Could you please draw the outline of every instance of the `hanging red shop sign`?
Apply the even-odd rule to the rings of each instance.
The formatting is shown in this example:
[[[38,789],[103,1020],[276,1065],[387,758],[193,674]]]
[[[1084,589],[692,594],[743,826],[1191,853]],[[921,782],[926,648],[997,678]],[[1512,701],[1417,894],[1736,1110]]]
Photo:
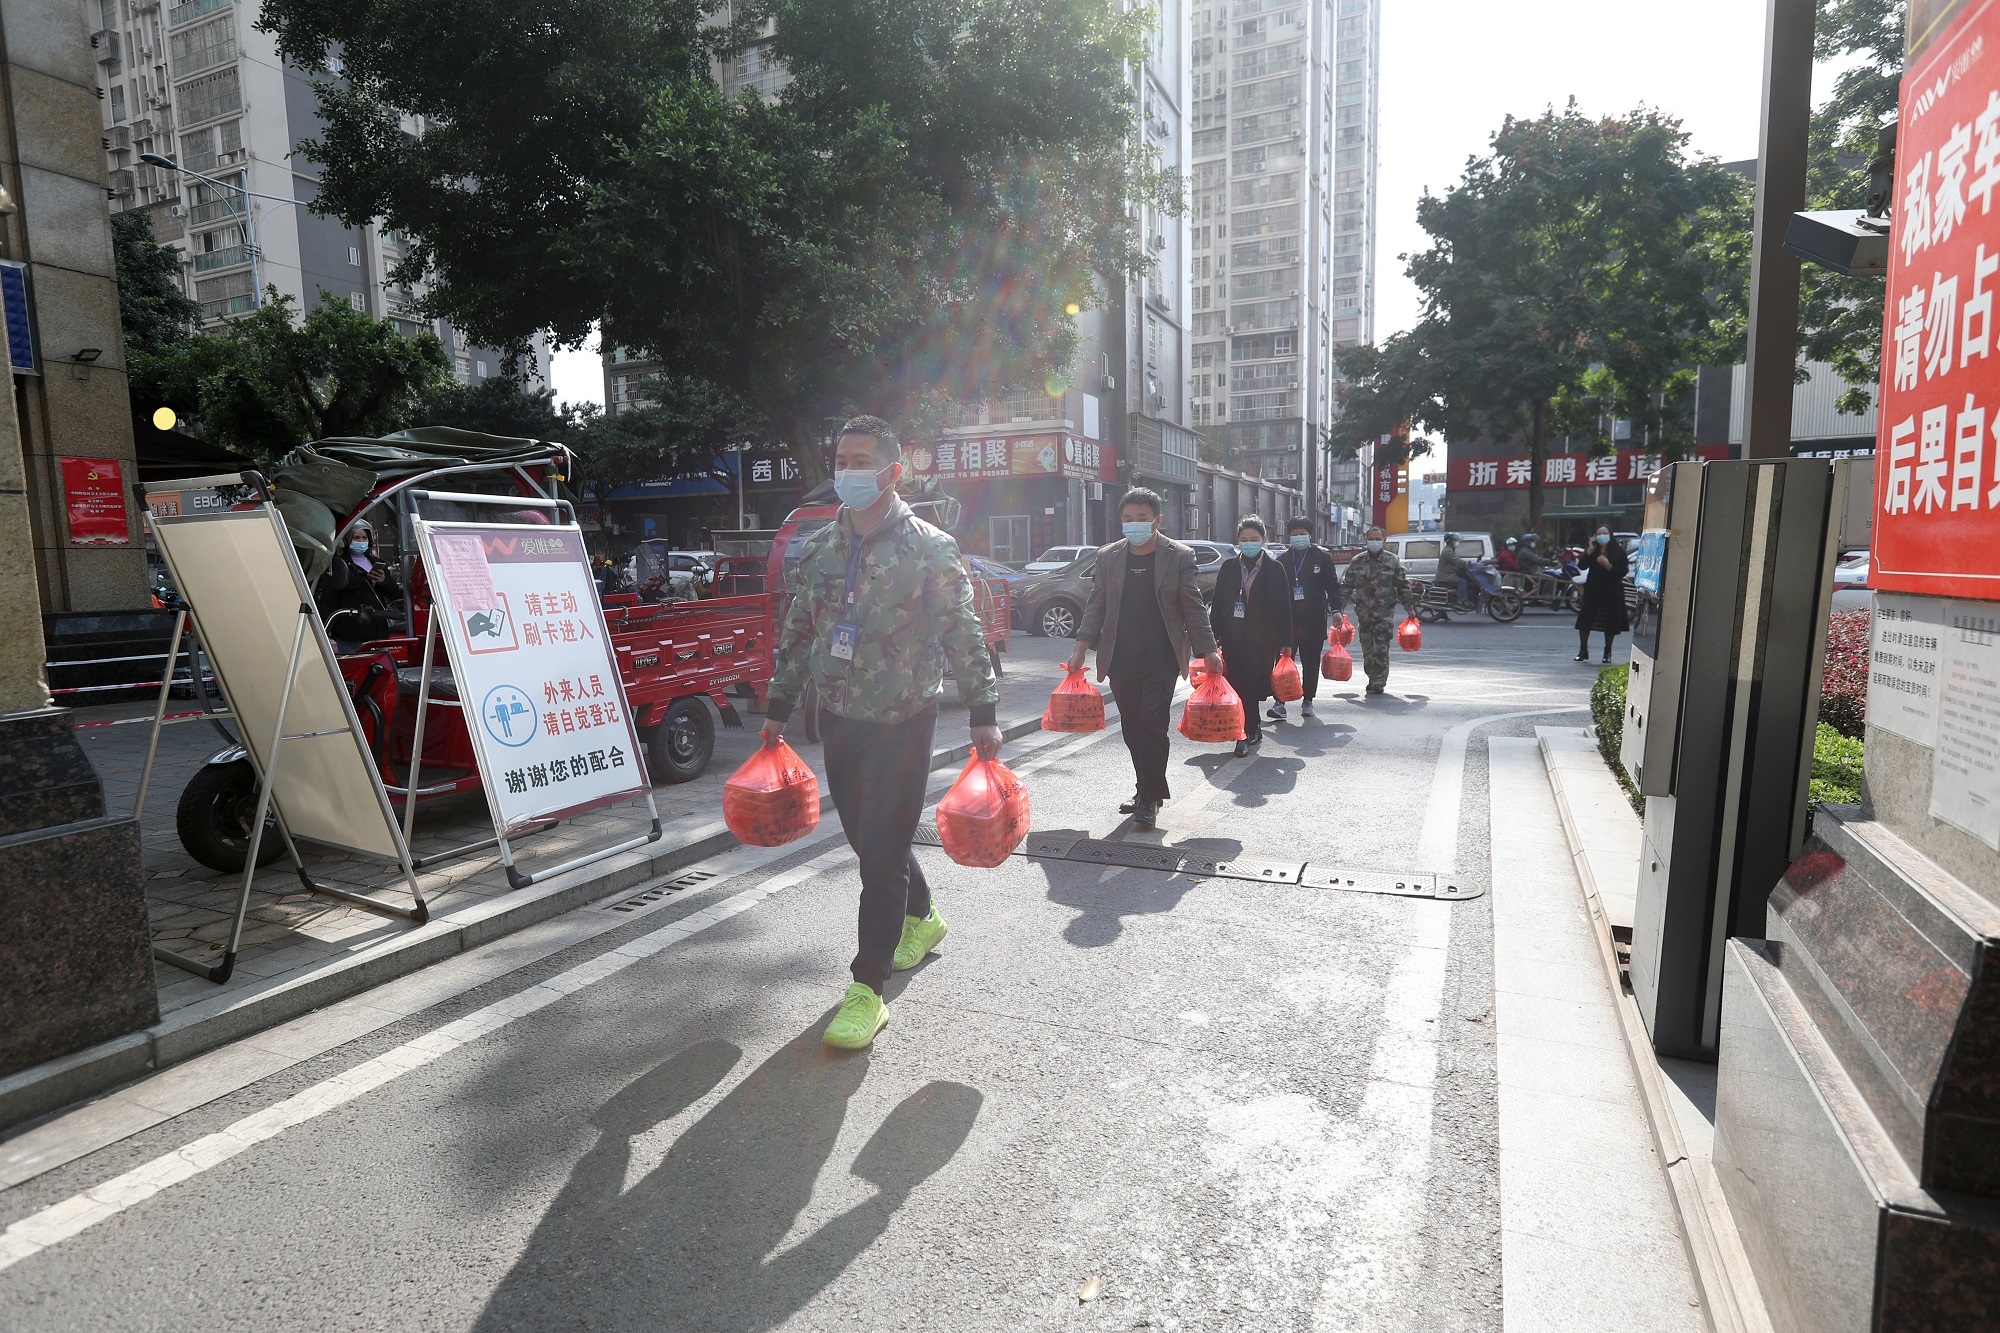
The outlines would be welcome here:
[[[1870,581],[1875,589],[2000,600],[2000,328],[1994,327],[1994,295],[2000,291],[2000,215],[1992,208],[2000,191],[2000,0],[1974,5],[1906,71],[1902,82],[1878,420],[1876,508]]]
[[[71,544],[129,545],[130,539],[121,464],[117,459],[65,458],[60,460],[65,495],[69,540]]]

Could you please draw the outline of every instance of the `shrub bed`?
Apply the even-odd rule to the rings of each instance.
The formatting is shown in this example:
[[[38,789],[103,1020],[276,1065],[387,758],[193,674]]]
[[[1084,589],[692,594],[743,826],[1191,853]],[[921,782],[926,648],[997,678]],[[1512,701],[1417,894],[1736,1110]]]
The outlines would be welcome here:
[[[1819,720],[1841,735],[1859,742],[1864,733],[1870,650],[1870,612],[1864,609],[1836,612],[1831,616],[1822,673]]]

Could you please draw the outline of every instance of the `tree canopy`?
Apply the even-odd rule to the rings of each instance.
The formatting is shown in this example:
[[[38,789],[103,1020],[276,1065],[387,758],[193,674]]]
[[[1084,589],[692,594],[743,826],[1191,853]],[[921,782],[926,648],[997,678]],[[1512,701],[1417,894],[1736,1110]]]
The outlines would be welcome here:
[[[135,356],[132,367],[134,399],[172,407],[195,426],[204,439],[260,461],[271,460],[303,442],[338,435],[378,435],[404,426],[415,408],[447,382],[448,359],[434,333],[406,339],[391,323],[377,320],[322,291],[319,303],[300,320],[290,298],[271,288],[264,306],[229,323],[222,331],[189,338],[162,351]]]
[[[295,63],[323,69],[337,49],[344,80],[320,84],[325,133],[304,151],[323,168],[321,207],[352,223],[379,217],[415,238],[402,276],[427,283],[426,306],[482,342],[516,346],[540,328],[573,346],[598,324],[605,342],[658,356],[670,379],[699,382],[754,412],[814,472],[827,422],[859,408],[898,417],[929,396],[967,400],[1066,369],[1077,345],[1068,306],[1094,303],[1093,271],[1122,279],[1150,263],[1132,207],[1178,208],[1179,182],[1159,175],[1142,152],[1126,63],[1143,59],[1151,13],[1111,0],[1060,0],[1026,9],[1015,0],[750,0],[724,25],[708,0],[267,0],[262,21]],[[774,101],[724,98],[711,70],[758,44],[768,23],[789,83]],[[422,134],[405,134],[405,115],[421,117]]]
[[[1808,165],[1808,207],[1815,209],[1848,209],[1864,207],[1869,191],[1868,161],[1876,154],[1879,127],[1895,118],[1904,54],[1905,0],[1818,0],[1814,55],[1822,62],[1847,58],[1854,61],[1837,76],[1830,94],[1812,115]],[[1836,403],[1841,410],[1860,414],[1872,403],[1879,382],[1884,323],[1884,280],[1882,274],[1841,275],[1818,264],[1802,266],[1800,349],[1803,357],[1830,363],[1848,384]]]
[[[121,319],[128,366],[136,357],[166,353],[189,339],[201,321],[202,307],[183,291],[180,280],[180,256],[174,248],[157,243],[151,214],[143,209],[129,209],[112,215],[111,226]]]
[[[1749,182],[1710,160],[1691,155],[1679,121],[1645,108],[1622,117],[1589,118],[1572,105],[1531,119],[1509,118],[1493,138],[1491,154],[1471,160],[1461,181],[1441,197],[1426,194],[1417,209],[1431,248],[1405,259],[1423,302],[1415,329],[1340,357],[1349,385],[1326,445],[1339,457],[1407,422],[1460,441],[1486,436],[1524,440],[1535,462],[1529,490],[1529,522],[1540,523],[1542,462],[1552,441],[1582,436],[1597,449],[1610,448],[1610,422],[1623,419],[1662,452],[1678,452],[1691,442],[1689,402],[1697,364],[1736,359],[1742,338],[1749,230]]]

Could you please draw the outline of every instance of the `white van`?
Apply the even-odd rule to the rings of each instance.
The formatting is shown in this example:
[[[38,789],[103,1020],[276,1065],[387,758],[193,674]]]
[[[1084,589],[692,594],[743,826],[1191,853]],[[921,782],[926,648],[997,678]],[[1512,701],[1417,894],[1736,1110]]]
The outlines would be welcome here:
[[[1408,577],[1428,581],[1434,580],[1439,556],[1442,550],[1443,532],[1393,535],[1386,538],[1386,548],[1398,556]],[[1462,532],[1458,534],[1457,555],[1468,562],[1475,560],[1493,560],[1495,553],[1494,539],[1489,532]]]

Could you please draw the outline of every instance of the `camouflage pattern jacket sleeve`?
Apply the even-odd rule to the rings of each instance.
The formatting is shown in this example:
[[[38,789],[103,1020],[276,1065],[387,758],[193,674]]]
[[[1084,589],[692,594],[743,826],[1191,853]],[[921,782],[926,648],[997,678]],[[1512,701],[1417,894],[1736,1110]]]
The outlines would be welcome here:
[[[1400,603],[1413,614],[1417,604],[1414,594],[1398,558],[1390,551],[1362,552],[1350,559],[1344,578],[1345,601],[1353,604],[1360,618],[1378,620],[1391,618],[1393,605]]]
[[[974,606],[971,586],[951,536],[915,517],[899,499],[884,522],[860,540],[856,568],[856,602],[851,611],[845,606],[847,570],[856,539],[844,517],[808,542],[790,586],[790,604],[777,647],[777,669],[770,690],[769,717],[784,721],[811,683],[823,707],[849,720],[885,723],[903,722],[938,702],[948,661],[974,725],[991,725],[997,712],[998,685]],[[850,620],[857,630],[851,659],[833,655],[835,626]]]

